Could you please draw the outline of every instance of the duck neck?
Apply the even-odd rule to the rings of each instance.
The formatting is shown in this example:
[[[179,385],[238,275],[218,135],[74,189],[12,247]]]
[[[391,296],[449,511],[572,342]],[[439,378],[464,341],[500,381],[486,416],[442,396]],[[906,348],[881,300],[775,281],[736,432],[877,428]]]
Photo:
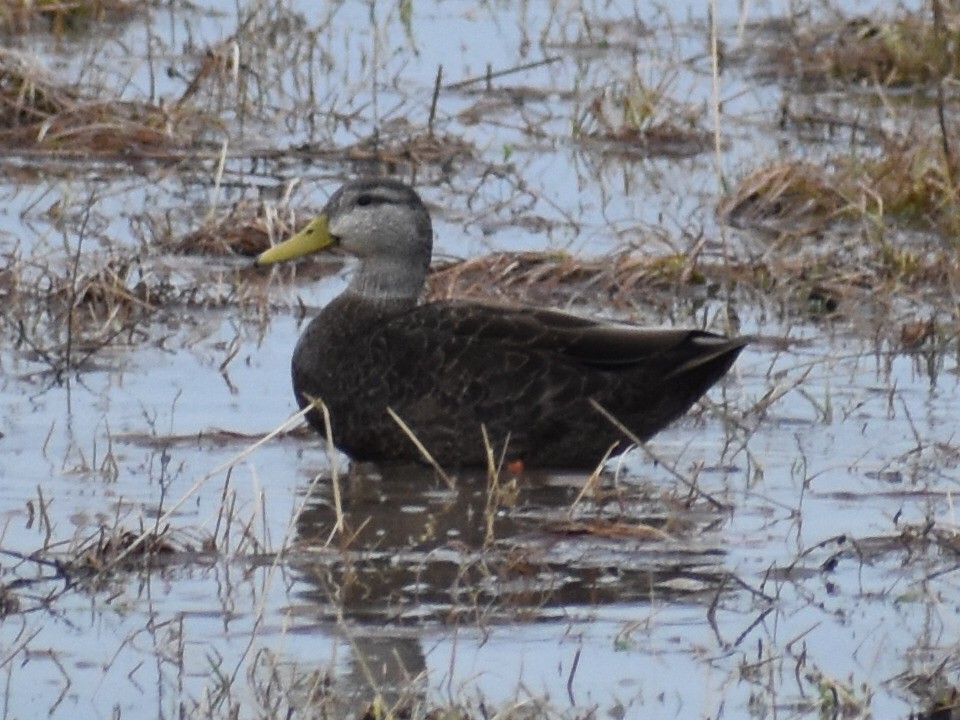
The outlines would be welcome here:
[[[387,258],[363,259],[356,269],[354,276],[345,293],[355,297],[359,297],[369,303],[394,307],[411,306],[416,305],[425,284],[428,270],[428,263],[421,266],[411,266],[410,262],[400,262]]]

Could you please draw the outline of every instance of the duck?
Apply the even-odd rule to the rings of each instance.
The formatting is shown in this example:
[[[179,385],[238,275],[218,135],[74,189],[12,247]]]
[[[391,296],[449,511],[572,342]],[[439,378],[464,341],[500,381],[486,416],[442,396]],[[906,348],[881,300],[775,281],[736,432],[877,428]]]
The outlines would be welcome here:
[[[362,178],[348,182],[334,192],[320,214],[295,235],[260,254],[254,264],[264,267],[322,252],[342,252],[357,259],[347,288],[310,320],[294,348],[291,371],[294,395],[309,424],[357,463],[435,463],[451,469],[489,466],[491,457],[519,468],[591,469],[651,437],[684,414],[712,386],[726,374],[751,338],[726,336],[702,330],[648,328],[593,319],[553,309],[463,301],[422,301],[432,257],[433,233],[430,213],[416,190],[401,181],[387,178]]]

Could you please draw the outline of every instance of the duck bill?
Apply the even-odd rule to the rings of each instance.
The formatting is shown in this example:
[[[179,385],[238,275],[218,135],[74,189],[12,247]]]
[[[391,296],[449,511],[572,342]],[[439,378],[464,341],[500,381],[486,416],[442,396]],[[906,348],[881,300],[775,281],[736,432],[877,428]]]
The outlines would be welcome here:
[[[336,241],[334,237],[330,234],[326,215],[321,215],[312,221],[302,230],[283,242],[265,251],[256,258],[255,264],[259,266],[269,265],[290,260],[321,251],[334,245]]]

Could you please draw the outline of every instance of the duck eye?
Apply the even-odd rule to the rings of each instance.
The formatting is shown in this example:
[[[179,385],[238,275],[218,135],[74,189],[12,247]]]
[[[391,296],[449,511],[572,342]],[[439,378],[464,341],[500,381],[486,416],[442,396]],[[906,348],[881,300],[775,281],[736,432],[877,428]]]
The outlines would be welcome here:
[[[361,194],[357,199],[357,204],[360,206],[368,206],[373,204],[374,200],[372,195],[366,194]]]

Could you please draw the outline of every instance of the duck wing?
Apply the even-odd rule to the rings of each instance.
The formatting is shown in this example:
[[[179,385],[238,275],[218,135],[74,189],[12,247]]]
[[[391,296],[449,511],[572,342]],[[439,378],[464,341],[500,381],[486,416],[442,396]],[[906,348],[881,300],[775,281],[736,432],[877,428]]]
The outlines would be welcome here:
[[[435,303],[421,306],[391,323],[398,330],[414,333],[433,327],[437,338],[448,338],[451,343],[544,353],[563,359],[575,361],[587,367],[612,371],[629,369],[644,364],[661,366],[664,377],[683,375],[745,346],[752,340],[748,337],[730,338],[700,330],[655,329],[595,320],[549,309],[458,303]]]

